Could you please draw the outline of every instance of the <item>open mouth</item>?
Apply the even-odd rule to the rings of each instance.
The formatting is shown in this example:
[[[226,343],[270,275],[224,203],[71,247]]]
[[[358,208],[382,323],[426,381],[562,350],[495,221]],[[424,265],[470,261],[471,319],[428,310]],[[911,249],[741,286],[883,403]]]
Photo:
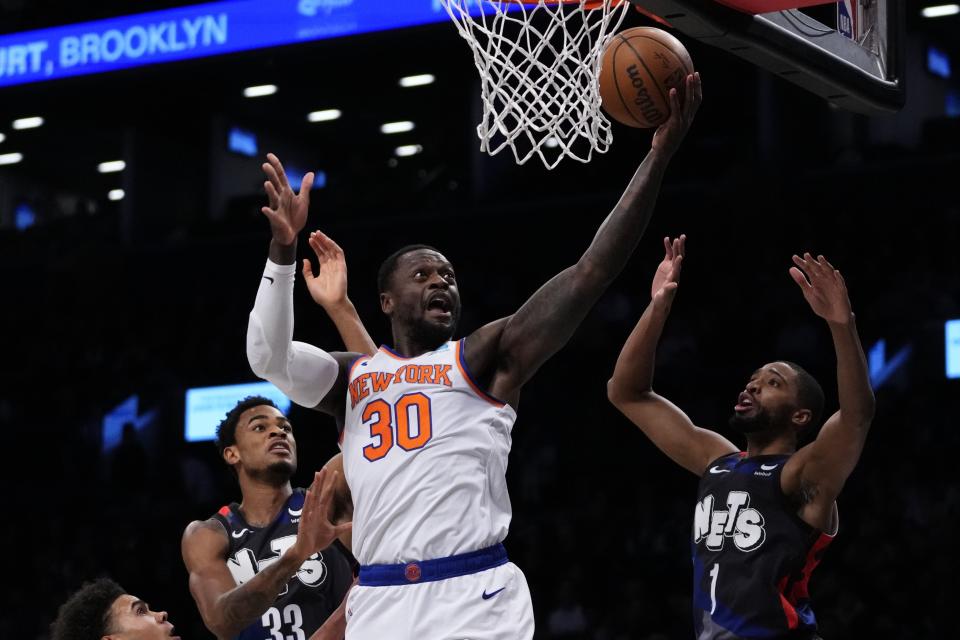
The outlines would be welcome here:
[[[277,453],[289,455],[292,453],[291,449],[288,443],[284,442],[277,442],[269,447],[269,452],[273,453]]]
[[[452,317],[453,303],[446,294],[436,294],[429,299],[427,303],[427,311],[431,313],[431,315],[449,318]]]
[[[744,413],[750,411],[755,407],[755,403],[750,394],[745,392],[741,393],[733,410],[738,413]]]

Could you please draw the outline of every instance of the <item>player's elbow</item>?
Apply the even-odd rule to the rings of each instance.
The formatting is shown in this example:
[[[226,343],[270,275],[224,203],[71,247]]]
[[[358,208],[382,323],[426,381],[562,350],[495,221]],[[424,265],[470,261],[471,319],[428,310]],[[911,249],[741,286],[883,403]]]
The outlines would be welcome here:
[[[607,396],[609,401],[616,407],[622,411],[627,404],[633,403],[644,400],[652,391],[648,389],[640,390],[627,383],[615,374],[608,382],[607,387]]]

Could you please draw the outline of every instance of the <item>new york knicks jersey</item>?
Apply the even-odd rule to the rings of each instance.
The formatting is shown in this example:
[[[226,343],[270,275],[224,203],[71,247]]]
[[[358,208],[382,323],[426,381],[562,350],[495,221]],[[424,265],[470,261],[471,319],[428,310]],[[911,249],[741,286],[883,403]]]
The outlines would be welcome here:
[[[236,638],[243,640],[263,640],[267,638],[308,638],[321,626],[340,604],[353,580],[353,565],[348,552],[337,543],[312,556],[304,562],[269,609]],[[304,489],[296,489],[273,522],[266,527],[256,528],[247,523],[236,503],[224,507],[213,517],[224,526],[229,542],[227,565],[236,583],[241,585],[274,562],[295,542],[305,495]]]
[[[809,598],[808,581],[832,537],[822,533],[803,521],[797,514],[798,505],[791,503],[781,490],[781,473],[789,455],[766,455],[747,458],[744,452],[722,457],[710,464],[701,479],[695,512],[692,538],[694,574],[693,609],[697,640],[733,640],[763,638],[810,638],[817,629]]]
[[[384,347],[370,358],[361,358],[351,367],[342,445],[344,470],[354,502],[353,529],[353,551],[361,565],[388,564],[439,558],[470,552],[496,544],[506,537],[512,514],[505,477],[516,411],[486,394],[475,384],[466,368],[462,341],[446,343],[436,350],[413,358],[403,358]]]

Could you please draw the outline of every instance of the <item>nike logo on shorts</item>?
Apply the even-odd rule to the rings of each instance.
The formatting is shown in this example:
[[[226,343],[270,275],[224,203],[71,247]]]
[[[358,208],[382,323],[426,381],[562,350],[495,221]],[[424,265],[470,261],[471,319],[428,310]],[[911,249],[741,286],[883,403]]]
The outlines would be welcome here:
[[[504,587],[490,593],[488,593],[485,591],[483,592],[482,597],[485,600],[492,598],[498,594],[506,588]]]
[[[271,285],[274,283],[274,278],[272,277],[267,276],[263,276],[263,279],[265,279],[269,281]]]

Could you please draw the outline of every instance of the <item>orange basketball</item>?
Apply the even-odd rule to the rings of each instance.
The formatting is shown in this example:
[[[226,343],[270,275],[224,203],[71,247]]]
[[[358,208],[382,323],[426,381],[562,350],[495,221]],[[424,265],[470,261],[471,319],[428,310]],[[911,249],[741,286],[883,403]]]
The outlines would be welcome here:
[[[669,88],[677,88],[682,98],[686,75],[694,73],[692,58],[679,40],[663,30],[649,27],[636,27],[616,34],[609,42],[604,52],[599,79],[599,84],[603,108],[612,118],[625,125],[640,128],[650,128],[660,126],[670,115]]]

